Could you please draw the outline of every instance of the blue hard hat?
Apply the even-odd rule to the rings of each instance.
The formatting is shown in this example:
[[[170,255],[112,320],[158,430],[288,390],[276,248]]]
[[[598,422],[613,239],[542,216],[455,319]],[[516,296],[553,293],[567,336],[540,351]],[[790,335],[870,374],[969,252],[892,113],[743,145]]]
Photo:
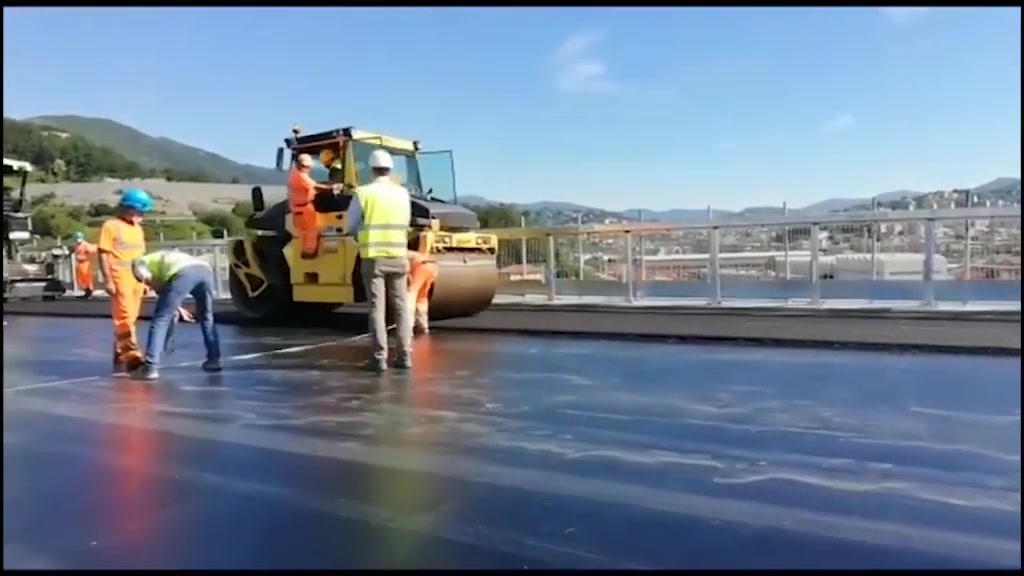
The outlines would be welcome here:
[[[73,235],[73,240],[78,241],[84,240],[84,233],[80,231],[76,231]]]
[[[123,189],[118,206],[142,212],[147,212],[151,210],[153,206],[153,202],[149,193],[144,190],[136,188],[131,188],[127,189]]]

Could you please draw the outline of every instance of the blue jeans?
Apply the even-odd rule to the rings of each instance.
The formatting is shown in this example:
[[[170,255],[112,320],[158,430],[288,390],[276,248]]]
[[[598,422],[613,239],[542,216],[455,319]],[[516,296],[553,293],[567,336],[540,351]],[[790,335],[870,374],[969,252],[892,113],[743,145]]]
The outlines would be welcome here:
[[[202,332],[208,362],[220,360],[221,354],[218,334],[214,323],[213,306],[213,271],[209,266],[198,264],[185,267],[172,277],[168,283],[159,288],[157,301],[153,318],[149,328],[145,358],[145,364],[157,368],[166,345],[168,335],[178,310],[188,295],[193,297],[196,307],[195,316]]]

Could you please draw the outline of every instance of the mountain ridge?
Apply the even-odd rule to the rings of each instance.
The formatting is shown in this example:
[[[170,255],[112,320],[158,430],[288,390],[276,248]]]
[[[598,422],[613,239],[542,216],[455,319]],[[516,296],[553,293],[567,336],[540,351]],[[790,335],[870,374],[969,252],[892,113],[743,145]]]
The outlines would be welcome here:
[[[206,175],[214,182],[277,186],[284,184],[284,175],[271,168],[236,162],[222,155],[168,138],[150,135],[128,125],[110,119],[66,114],[36,116],[22,120],[75,134],[121,154],[143,166],[155,168],[170,168]],[[560,215],[558,220],[575,219],[575,214],[586,214],[588,221],[607,219],[639,220],[642,212],[644,220],[670,222],[698,222],[707,219],[707,208],[656,210],[634,208],[620,211],[561,201],[541,201],[528,203],[504,202],[473,195],[461,197],[461,203],[479,205],[508,204],[532,213]],[[925,197],[933,193],[903,190],[898,190],[863,198],[828,198],[800,208],[789,208],[789,214],[815,215],[850,209],[875,202],[883,204]],[[1001,177],[971,189],[972,194],[1014,198],[1012,190],[1016,186],[1015,198],[1019,199],[1020,177]],[[713,209],[714,215],[731,219],[742,219],[782,215],[782,207],[752,206],[736,211]]]
[[[46,115],[27,118],[22,121],[43,125],[79,135],[121,154],[145,167],[158,168],[170,168],[209,175],[216,181],[258,185],[279,184],[284,182],[284,176],[272,168],[240,163],[218,154],[162,136],[152,136],[135,128],[110,119],[71,115]]]
[[[788,208],[784,211],[783,206],[752,206],[737,210],[710,209],[715,219],[738,220],[751,220],[787,214],[811,216],[863,208],[867,209],[874,203],[884,208],[892,208],[895,203],[909,202],[920,208],[930,196],[943,195],[945,191],[929,192],[898,190],[863,198],[834,198],[816,202],[801,208]],[[642,220],[655,221],[677,223],[694,223],[708,220],[708,208],[692,209],[680,208],[664,210],[654,210],[633,208],[621,211],[607,210],[572,203],[544,201],[528,203],[504,202],[491,200],[480,196],[466,196],[460,200],[465,203],[478,205],[507,204],[527,212],[550,210],[552,206],[557,206],[566,212],[587,214],[591,222],[590,213],[597,212],[627,220]],[[970,189],[970,193],[981,201],[991,198],[1007,198],[1020,203],[1020,177],[1000,177]]]

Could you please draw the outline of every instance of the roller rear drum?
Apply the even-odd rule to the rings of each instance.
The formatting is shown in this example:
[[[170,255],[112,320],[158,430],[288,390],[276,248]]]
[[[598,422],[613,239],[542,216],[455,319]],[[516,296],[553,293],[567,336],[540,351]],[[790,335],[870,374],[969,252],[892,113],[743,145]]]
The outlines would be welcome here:
[[[451,253],[434,255],[433,260],[438,264],[438,275],[432,292],[430,304],[430,320],[442,320],[452,318],[473,316],[487,309],[491,304],[496,293],[498,284],[498,275],[495,256],[489,253]]]

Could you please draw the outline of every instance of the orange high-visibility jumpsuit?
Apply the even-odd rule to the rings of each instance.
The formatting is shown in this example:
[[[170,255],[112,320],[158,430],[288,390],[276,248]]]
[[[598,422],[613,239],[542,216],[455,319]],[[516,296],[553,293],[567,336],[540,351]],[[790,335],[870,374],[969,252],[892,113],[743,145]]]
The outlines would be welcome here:
[[[409,280],[409,304],[414,307],[414,333],[429,333],[429,301],[430,293],[438,274],[437,264],[427,259],[423,254],[416,252],[409,252],[410,267]]]
[[[315,257],[318,249],[319,235],[317,216],[313,205],[313,201],[317,193],[315,180],[306,173],[302,172],[296,168],[292,168],[288,178],[288,199],[294,227],[300,243],[302,256],[306,258]]]
[[[75,248],[73,254],[75,261],[75,275],[78,288],[84,291],[88,294],[92,292],[94,287],[93,259],[97,252],[96,246],[86,241],[81,241]]]
[[[118,217],[107,220],[101,227],[97,248],[101,255],[109,261],[110,282],[114,291],[111,300],[114,335],[113,360],[116,369],[132,370],[142,362],[142,355],[137,344],[136,325],[145,289],[144,285],[135,278],[131,268],[132,261],[145,253],[145,240],[142,226]]]

